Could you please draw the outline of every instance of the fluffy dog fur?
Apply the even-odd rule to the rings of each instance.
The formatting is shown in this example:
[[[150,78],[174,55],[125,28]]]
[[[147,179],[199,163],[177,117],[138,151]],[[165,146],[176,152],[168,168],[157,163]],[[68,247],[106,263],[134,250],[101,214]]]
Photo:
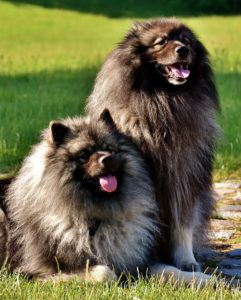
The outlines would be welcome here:
[[[10,221],[10,238],[9,247],[11,268],[20,271],[30,277],[55,278],[67,279],[74,274],[82,279],[98,281],[113,279],[121,273],[127,271],[135,276],[137,267],[145,270],[151,254],[151,250],[154,246],[157,230],[158,218],[153,186],[145,164],[140,154],[132,143],[123,135],[118,133],[107,110],[98,122],[94,124],[83,118],[68,119],[51,123],[48,129],[44,131],[42,140],[33,150],[25,160],[17,176],[8,189],[6,198],[7,214]],[[117,187],[115,191],[107,192],[100,187],[100,177],[109,174],[117,179]],[[62,273],[56,276],[59,267]]]
[[[211,188],[212,184],[212,167],[214,148],[214,144],[217,128],[215,121],[215,115],[218,109],[218,102],[217,95],[206,49],[190,29],[175,19],[159,19],[148,22],[136,23],[116,49],[108,56],[97,77],[94,88],[87,105],[87,112],[93,118],[98,116],[99,112],[106,108],[109,109],[119,129],[124,133],[130,136],[134,142],[141,150],[149,164],[155,184],[156,196],[162,223],[162,237],[157,248],[157,256],[163,260],[173,263],[178,267],[184,270],[200,270],[192,250],[200,246],[207,229],[214,204]]]
[[[3,264],[6,257],[6,253],[7,237],[7,231],[6,218],[4,213],[0,208],[0,269],[2,265]]]
[[[11,179],[1,178],[0,181],[0,269],[3,264],[6,258],[6,254],[7,238],[7,224],[6,217],[4,211],[4,201],[6,190],[9,185],[11,181]]]

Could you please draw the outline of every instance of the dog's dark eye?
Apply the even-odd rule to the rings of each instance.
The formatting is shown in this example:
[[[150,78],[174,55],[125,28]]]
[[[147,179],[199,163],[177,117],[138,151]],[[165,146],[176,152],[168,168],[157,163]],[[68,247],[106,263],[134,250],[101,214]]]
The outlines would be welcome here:
[[[108,145],[107,147],[107,151],[112,152],[116,152],[117,151],[117,147],[114,145]]]
[[[184,37],[183,40],[183,42],[187,45],[191,44],[190,43],[190,40],[188,38]]]
[[[167,38],[165,37],[163,37],[159,42],[158,44],[161,45],[163,45],[167,43]]]
[[[114,142],[116,141],[111,140],[111,141],[103,143],[101,146],[101,150],[106,151],[112,152],[116,152],[118,149],[118,147],[116,143]]]
[[[88,160],[91,154],[89,151],[81,151],[78,156],[78,161],[82,163],[83,163],[87,160]]]
[[[167,42],[167,37],[163,37],[161,38],[157,38],[154,42],[152,46],[161,45],[161,46],[166,44]]]

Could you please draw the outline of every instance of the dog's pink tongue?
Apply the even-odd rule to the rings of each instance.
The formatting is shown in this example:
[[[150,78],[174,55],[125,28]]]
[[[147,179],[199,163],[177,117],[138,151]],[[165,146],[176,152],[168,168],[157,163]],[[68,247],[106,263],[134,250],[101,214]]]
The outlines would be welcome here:
[[[180,67],[178,68],[174,66],[170,66],[171,69],[175,76],[181,78],[186,78],[190,75],[190,71],[186,69],[184,69]]]
[[[110,193],[115,191],[117,188],[117,181],[116,177],[111,175],[106,175],[108,176],[100,176],[99,178],[99,182],[102,189],[103,190],[106,192]]]

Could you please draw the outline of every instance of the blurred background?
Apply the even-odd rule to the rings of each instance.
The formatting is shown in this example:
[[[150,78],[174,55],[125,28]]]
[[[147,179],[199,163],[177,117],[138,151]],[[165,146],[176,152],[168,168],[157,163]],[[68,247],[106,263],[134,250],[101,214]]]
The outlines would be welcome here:
[[[218,142],[215,165],[215,179],[234,178],[241,177],[241,0],[173,0],[169,1],[159,0],[125,0],[121,1],[113,0],[30,0],[0,1],[0,176],[10,173],[14,173],[18,168],[23,158],[29,151],[32,145],[38,141],[41,130],[48,126],[49,120],[82,114],[86,98],[90,93],[96,75],[107,54],[116,46],[135,20],[145,19],[166,16],[177,16],[197,34],[209,51],[220,96],[222,110],[219,118],[219,122],[223,130],[223,135]]]

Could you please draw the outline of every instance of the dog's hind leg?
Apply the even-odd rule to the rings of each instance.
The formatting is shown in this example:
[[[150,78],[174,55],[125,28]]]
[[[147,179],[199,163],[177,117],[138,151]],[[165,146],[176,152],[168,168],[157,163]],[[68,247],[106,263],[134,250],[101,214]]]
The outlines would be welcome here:
[[[157,276],[163,278],[164,282],[167,282],[168,280],[172,280],[177,283],[180,284],[184,283],[186,285],[194,284],[197,287],[203,287],[210,283],[212,283],[212,277],[209,275],[199,272],[190,272],[182,271],[174,266],[163,264],[156,262],[149,266],[149,272],[150,276]]]

